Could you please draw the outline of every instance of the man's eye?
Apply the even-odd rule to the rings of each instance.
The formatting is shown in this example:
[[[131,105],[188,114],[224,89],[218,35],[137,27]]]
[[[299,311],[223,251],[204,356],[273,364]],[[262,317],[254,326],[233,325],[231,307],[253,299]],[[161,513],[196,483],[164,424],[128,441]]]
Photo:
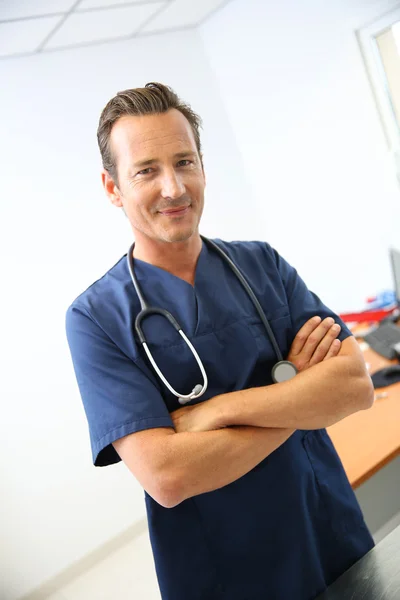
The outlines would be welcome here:
[[[178,166],[187,166],[193,163],[191,162],[193,161],[191,161],[187,159],[184,159],[178,162]]]
[[[145,169],[144,169],[138,172],[138,175],[145,175],[149,174],[152,170],[150,167]]]

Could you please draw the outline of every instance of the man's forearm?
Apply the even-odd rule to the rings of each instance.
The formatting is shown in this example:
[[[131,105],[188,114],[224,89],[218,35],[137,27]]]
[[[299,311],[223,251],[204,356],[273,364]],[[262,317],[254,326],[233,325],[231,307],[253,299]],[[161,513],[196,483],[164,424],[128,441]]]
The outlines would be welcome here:
[[[226,486],[246,474],[280,446],[292,435],[293,430],[283,429],[272,429],[241,426],[197,433],[185,432],[168,436],[167,443],[164,447],[163,454],[163,462],[168,473],[170,491],[168,504],[170,508],[188,498]]]
[[[208,416],[194,415],[194,419],[206,422],[209,418],[210,428],[240,424],[262,427],[284,427],[296,429],[315,429],[327,427],[359,410],[369,408],[373,401],[373,389],[369,377],[361,371],[353,371],[353,364],[349,357],[343,356],[319,364],[299,374],[291,380],[278,384],[230,393],[215,397],[200,407],[209,412]]]

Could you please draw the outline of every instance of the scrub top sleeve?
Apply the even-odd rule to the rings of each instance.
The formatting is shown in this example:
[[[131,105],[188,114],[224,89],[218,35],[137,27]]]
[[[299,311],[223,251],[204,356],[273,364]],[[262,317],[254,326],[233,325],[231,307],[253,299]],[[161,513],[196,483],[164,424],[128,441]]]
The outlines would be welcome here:
[[[340,317],[326,306],[315,293],[309,290],[304,282],[293,267],[273,249],[276,264],[285,288],[294,332],[296,334],[307,321],[314,316],[318,315],[323,319],[327,317],[332,317],[341,327],[341,331],[338,337],[341,341],[352,335],[350,331]]]
[[[88,422],[94,466],[103,466],[119,462],[120,458],[111,443],[126,435],[143,430],[158,427],[174,427],[167,408],[157,387],[139,367],[136,363],[124,354],[104,332],[98,324],[86,313],[85,309],[71,306],[66,314],[66,332],[76,377]]]

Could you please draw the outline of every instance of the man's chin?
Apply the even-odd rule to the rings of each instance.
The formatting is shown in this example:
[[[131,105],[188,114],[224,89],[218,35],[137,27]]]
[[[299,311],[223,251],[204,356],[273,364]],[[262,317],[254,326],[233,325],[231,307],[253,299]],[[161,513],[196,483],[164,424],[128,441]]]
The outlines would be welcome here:
[[[196,232],[196,228],[185,228],[174,231],[165,232],[164,240],[171,243],[187,242]]]

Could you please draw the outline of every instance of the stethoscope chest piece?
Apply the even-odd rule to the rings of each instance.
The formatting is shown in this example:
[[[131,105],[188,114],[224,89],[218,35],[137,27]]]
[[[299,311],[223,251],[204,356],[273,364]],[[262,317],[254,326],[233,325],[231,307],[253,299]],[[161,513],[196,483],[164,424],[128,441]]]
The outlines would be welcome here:
[[[290,379],[294,378],[298,371],[296,367],[292,362],[288,361],[280,361],[275,364],[272,370],[272,378],[275,383],[279,383],[290,380]]]

